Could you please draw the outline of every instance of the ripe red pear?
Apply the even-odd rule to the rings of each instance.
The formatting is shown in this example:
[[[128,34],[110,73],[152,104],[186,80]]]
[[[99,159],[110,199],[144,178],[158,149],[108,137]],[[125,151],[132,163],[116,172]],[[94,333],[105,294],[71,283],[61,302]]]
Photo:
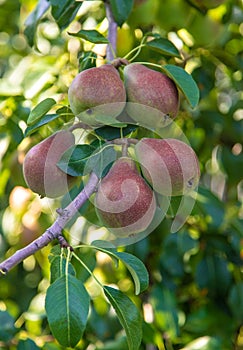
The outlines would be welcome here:
[[[126,93],[124,85],[116,68],[110,64],[106,64],[99,67],[90,68],[81,72],[75,77],[70,86],[68,92],[68,96],[71,109],[75,115],[77,115],[80,120],[90,126],[98,126],[102,124],[102,118],[108,120],[112,120],[121,113],[125,106],[126,98]]]
[[[31,148],[26,155],[23,164],[23,171],[25,180],[27,184],[32,191],[37,193],[42,197],[56,198],[68,192],[70,186],[73,185],[76,178],[68,175],[58,168],[56,164],[60,159],[63,153],[75,143],[74,135],[69,131],[62,130],[52,135]]]
[[[144,176],[151,185],[155,191],[163,195],[174,196],[182,195],[193,190],[198,184],[200,176],[199,163],[196,155],[193,149],[185,143],[179,140],[170,138],[166,139],[160,139],[144,138],[137,143],[135,147],[136,156],[141,166],[142,170]]]
[[[154,216],[156,208],[156,202],[154,194],[152,190],[138,172],[135,164],[133,160],[127,157],[120,157],[113,165],[109,172],[101,181],[99,185],[95,200],[96,211],[98,216],[106,227],[112,232],[118,236],[123,236],[123,237],[141,232],[147,229],[151,222]]]
[[[128,102],[127,111],[131,118],[140,123],[146,125],[150,122],[151,126],[158,126],[167,121],[168,117],[172,118],[172,119],[176,117],[179,109],[179,96],[177,88],[174,82],[169,77],[162,73],[149,68],[141,64],[133,63],[124,67],[124,81],[126,89]]]

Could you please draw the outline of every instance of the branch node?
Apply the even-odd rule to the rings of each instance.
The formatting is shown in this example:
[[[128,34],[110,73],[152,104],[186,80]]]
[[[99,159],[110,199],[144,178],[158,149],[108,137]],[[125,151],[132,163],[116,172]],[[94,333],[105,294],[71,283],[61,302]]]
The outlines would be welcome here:
[[[69,214],[68,210],[67,209],[57,208],[56,211],[59,216],[63,218],[68,218]]]
[[[1,270],[0,268],[0,274],[5,275],[7,274],[8,270],[6,268],[2,268]]]
[[[122,58],[118,57],[120,58],[116,58],[110,63],[117,69],[122,66],[125,65],[125,66],[129,64],[130,62],[126,59]]]
[[[57,208],[56,210],[57,214],[59,214],[61,217],[63,214],[63,209],[61,208]]]
[[[63,248],[68,248],[71,250],[69,251],[74,251],[73,247],[70,245],[62,235],[59,235],[57,238],[62,249]]]

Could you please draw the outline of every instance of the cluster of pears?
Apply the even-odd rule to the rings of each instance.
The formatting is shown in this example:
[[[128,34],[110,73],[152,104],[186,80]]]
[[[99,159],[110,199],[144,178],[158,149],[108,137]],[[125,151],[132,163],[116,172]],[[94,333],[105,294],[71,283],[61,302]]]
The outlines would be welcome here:
[[[172,80],[160,72],[152,70],[141,64],[133,63],[124,67],[124,83],[121,78],[118,70],[113,64],[105,64],[99,67],[94,67],[83,71],[76,76],[70,86],[68,92],[68,96],[71,108],[73,112],[81,121],[90,126],[96,127],[102,124],[102,118],[110,117],[111,119],[119,116],[127,104],[129,102],[136,106],[148,106],[159,112],[158,119],[163,115],[169,115],[173,118],[176,116],[179,104],[178,92],[176,87]],[[56,165],[62,154],[70,147],[74,145],[74,137],[72,133],[68,131],[60,131],[35,146],[27,153],[24,163],[24,174],[25,180],[28,185],[33,191],[38,193],[42,196],[53,198],[60,196],[66,193],[75,180],[72,176],[66,176]],[[142,112],[135,108],[128,108],[128,114],[135,120],[141,118]],[[152,114],[144,115],[144,118],[149,120]]]
[[[160,71],[156,71],[138,63],[132,63],[126,65],[123,71],[124,77],[124,83],[120,76],[118,69],[111,64],[105,64],[99,67],[90,68],[81,72],[75,77],[70,86],[68,92],[69,103],[72,111],[81,121],[90,126],[95,127],[102,125],[102,119],[114,121],[121,113],[125,109],[133,121],[147,125],[147,122],[153,118],[151,125],[160,124],[166,117],[175,118],[178,112],[179,106],[179,97],[177,88],[174,82],[167,76]],[[151,117],[151,110],[155,114]]]
[[[153,220],[157,206],[157,194],[168,196],[178,196],[186,194],[197,186],[200,174],[198,160],[192,148],[185,143],[176,139],[163,139],[143,138],[134,145],[135,160],[127,156],[122,156],[115,161],[108,173],[99,183],[94,202],[97,214],[106,227],[119,236],[125,236],[142,232],[148,229]],[[170,78],[158,71],[150,69],[143,65],[135,63],[124,66],[124,83],[117,69],[112,64],[108,64],[83,71],[76,76],[70,86],[68,93],[70,105],[73,112],[81,121],[90,126],[95,127],[99,126],[103,117],[117,118],[125,108],[130,117],[138,123],[141,119],[150,120],[151,116],[146,109],[141,109],[140,106],[151,108],[158,112],[152,115],[160,123],[166,115],[175,119],[179,108],[179,99],[177,87]],[[57,163],[64,152],[75,144],[74,134],[68,130],[63,130],[55,133],[30,149],[26,155],[23,166],[25,180],[31,190],[45,197],[56,198],[66,193],[77,179],[67,174],[57,167]]]
[[[122,156],[115,161],[108,173],[99,183],[95,197],[94,205],[98,216],[105,226],[117,236],[122,237],[142,232],[148,229],[153,220],[157,206],[156,198],[158,194],[166,196],[179,196],[189,193],[198,185],[200,174],[198,159],[192,148],[184,142],[171,138],[165,139],[141,138],[134,147],[136,161],[127,156]],[[68,175],[59,169],[56,164],[64,152],[70,147],[74,145],[74,135],[69,131],[60,131],[44,140],[29,150],[24,161],[24,176],[29,188],[41,195],[53,198],[60,196],[68,191],[75,181],[75,177]]]

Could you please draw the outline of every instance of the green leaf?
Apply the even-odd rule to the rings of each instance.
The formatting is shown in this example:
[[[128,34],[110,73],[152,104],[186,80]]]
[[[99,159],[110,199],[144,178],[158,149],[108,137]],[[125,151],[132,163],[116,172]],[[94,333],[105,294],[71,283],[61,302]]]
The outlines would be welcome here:
[[[134,1],[135,0],[110,0],[111,9],[115,20],[120,27],[127,19],[133,7]]]
[[[60,115],[61,116],[67,116],[72,117],[74,116],[71,110],[68,106],[63,106],[61,107],[56,110],[56,114]]]
[[[76,15],[83,2],[79,2],[74,0],[50,0],[52,7],[52,14],[56,21],[56,22],[61,30],[65,29],[68,25],[72,22]]]
[[[133,302],[124,294],[118,290],[108,286],[104,286],[104,292],[110,303],[115,310],[119,320],[124,329],[126,333],[128,345],[128,350],[138,350],[142,339],[142,319],[140,314],[137,308]]]
[[[165,55],[176,57],[180,58],[181,56],[178,50],[174,45],[172,42],[165,38],[160,37],[152,40],[146,43],[146,47],[147,46],[151,49]]]
[[[60,117],[60,115],[58,114],[48,114],[43,117],[36,123],[26,128],[25,131],[24,135],[25,137],[28,136],[38,130],[41,126],[45,125],[54,120]]]
[[[89,308],[90,299],[88,294],[82,283],[72,275],[68,274],[61,277],[51,284],[47,291],[45,305],[48,320],[50,328],[54,336],[63,347],[74,347],[78,343],[82,336],[86,325]]]
[[[199,249],[198,247],[199,243],[191,237],[189,233],[185,231],[181,231],[183,232],[171,234],[166,237],[163,244],[163,251],[160,258],[160,262],[165,270],[171,275],[176,278],[184,276],[185,270],[184,272],[185,266],[185,253],[188,259],[190,255],[190,251],[195,251],[195,249]]]
[[[112,243],[102,240],[96,240],[92,242],[92,246],[96,248],[98,250],[104,253],[109,255],[113,261],[115,265],[116,269],[117,268],[119,263],[119,259],[116,255],[116,248]]]
[[[193,191],[181,197],[180,198],[180,203],[178,208],[171,226],[171,233],[177,232],[178,230],[182,228],[185,223],[187,219],[191,213],[195,205],[196,199],[194,195],[197,192],[193,192]]]
[[[90,145],[77,145],[68,149],[62,156],[57,165],[61,170],[68,174],[72,176],[83,176],[88,174],[93,171],[100,177],[104,176],[107,172],[107,168],[109,168],[111,164],[116,158],[116,153],[114,150],[113,145],[107,145],[104,147],[98,148],[98,150],[94,147]]]
[[[29,45],[32,46],[34,45],[34,40],[37,26],[42,16],[43,16],[50,6],[50,4],[48,0],[39,0],[38,4],[28,17],[25,23],[26,27],[25,28],[24,33],[28,40]]]
[[[95,172],[98,177],[100,178],[106,175],[114,161],[116,160],[117,156],[116,152],[113,145],[107,145],[102,147],[101,147],[94,153],[90,156],[88,160],[86,165],[86,169],[85,173],[90,173],[91,171]]]
[[[95,148],[89,145],[85,144],[83,145],[77,145],[69,148],[62,156],[57,165],[61,170],[68,174],[72,176],[82,176],[86,174],[85,169],[86,163],[90,156],[94,153],[95,149]]]
[[[111,242],[103,240],[94,240],[91,244],[91,245],[96,247],[99,248],[107,249],[112,250],[110,249],[115,250],[116,250],[116,248]]]
[[[96,30],[80,30],[79,32],[75,33],[68,32],[69,35],[81,38],[82,39],[83,39],[96,44],[104,44],[109,43],[108,39],[106,38]]]
[[[65,275],[66,266],[67,262],[66,258],[65,258],[61,256],[55,256],[52,258],[51,265],[51,270],[50,268],[51,274],[51,283],[52,283],[56,280],[64,275]],[[68,263],[68,273],[71,275],[75,276],[75,272],[74,268],[71,263]]]
[[[210,226],[217,229],[224,223],[225,217],[225,209],[223,203],[209,190],[200,186],[198,190],[197,199],[195,207],[195,209],[197,209],[201,215],[203,214],[204,216],[208,218],[207,221],[208,226]]]
[[[96,257],[95,250],[87,246],[87,248],[82,247],[76,254],[85,265],[88,266],[91,271],[93,271],[96,265]],[[76,259],[75,258],[72,262],[72,263],[75,268],[76,274],[76,278],[77,278],[84,283],[90,276],[90,274],[84,266]]]
[[[231,275],[229,271],[226,259],[216,255],[212,255],[208,254],[200,261],[198,265],[196,270],[196,274],[195,278],[199,288],[203,289],[207,289],[209,296],[217,297],[218,296],[225,296],[228,290],[231,280]]]
[[[55,100],[51,98],[48,98],[42,101],[31,111],[27,121],[28,126],[29,125],[31,125],[35,123],[41,119],[56,103],[56,101]]]
[[[172,79],[185,96],[192,108],[196,107],[199,101],[199,90],[197,85],[191,75],[184,70],[183,68],[173,65],[167,64],[169,65],[165,65],[161,66],[163,71]]]
[[[79,60],[79,72],[80,72],[87,69],[91,68],[96,67],[96,64],[97,54],[91,51],[87,51],[89,52],[81,52],[78,58]]]
[[[232,331],[235,327],[232,316],[227,309],[227,313],[224,307],[222,307],[222,300],[218,299],[216,300],[207,298],[207,303],[202,304],[197,306],[195,309],[191,310],[187,317],[186,321],[183,327],[186,333],[194,336],[202,334],[212,334],[216,335],[220,338],[224,338],[225,347],[219,346],[215,349],[223,349],[225,350],[230,349],[232,344],[230,344]],[[201,350],[202,345],[198,348],[192,348],[195,349]],[[224,299],[223,304],[226,308],[225,300]],[[211,347],[208,348],[211,350]],[[224,326],[227,325],[227,327]]]
[[[176,339],[179,334],[179,325],[178,312],[176,298],[175,293],[168,288],[162,284],[158,284],[153,288],[150,296],[151,298],[151,303],[155,312],[155,322],[158,328],[161,330],[167,329],[168,335],[171,339]]]
[[[122,350],[127,349],[127,341],[125,336],[123,335],[115,337],[115,340],[109,340],[106,342],[100,347],[100,346],[95,349],[96,350]]]
[[[24,340],[20,340],[17,346],[17,350],[40,350],[41,348],[37,346],[35,342],[31,339],[26,339]]]
[[[11,340],[16,332],[17,332],[17,329],[14,325],[15,321],[10,314],[6,311],[0,311],[0,326],[1,324],[0,331],[0,340],[7,342]]]
[[[117,252],[114,245],[112,247],[111,243],[99,240],[97,240],[93,242],[92,243],[93,246],[97,247],[97,249],[109,255],[113,258],[115,258],[122,261],[126,267],[129,271],[134,281],[135,287],[135,291],[136,295],[137,295],[142,292],[148,288],[149,280],[149,276],[146,268],[142,261],[135,256],[129,253],[123,252]]]
[[[239,324],[242,324],[243,320],[243,282],[242,282],[235,284],[231,289],[229,293],[228,302],[230,308],[235,320],[237,320]]]
[[[133,255],[125,252],[113,252],[113,256],[114,255],[123,262],[129,271],[134,281],[135,287],[135,294],[137,295],[147,289],[149,284],[149,276],[146,268],[142,261]]]
[[[221,145],[219,154],[224,170],[227,175],[228,181],[231,185],[236,186],[237,186],[240,181],[242,180],[243,168],[243,154],[242,152],[236,155],[232,153],[231,147],[223,146],[222,147]],[[240,125],[238,127],[242,134],[243,130],[243,124],[241,128]],[[243,141],[242,137],[241,138]]]
[[[49,256],[48,254],[48,259],[50,263],[54,260],[52,259],[55,259],[55,257],[57,257],[61,255],[62,251],[62,249],[59,244],[55,245],[51,248],[51,250]]]
[[[7,127],[11,133],[12,137],[11,146],[14,146],[12,147],[17,148],[19,144],[20,144],[24,137],[23,131],[22,130],[16,122],[17,121],[9,118],[8,122],[7,123]],[[1,128],[2,130],[2,125]]]
[[[118,128],[110,126],[105,126],[95,129],[95,133],[99,136],[106,140],[111,140],[122,137],[121,136],[121,132],[120,128]],[[131,133],[137,129],[139,127],[134,125],[129,125],[126,127],[122,128],[122,135],[125,136]]]

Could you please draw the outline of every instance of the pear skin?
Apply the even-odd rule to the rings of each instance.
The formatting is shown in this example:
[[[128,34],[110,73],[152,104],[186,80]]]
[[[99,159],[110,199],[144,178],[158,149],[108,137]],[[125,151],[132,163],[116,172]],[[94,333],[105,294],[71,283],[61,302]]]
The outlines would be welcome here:
[[[124,83],[126,88],[128,105],[127,106],[127,112],[131,118],[142,125],[147,125],[149,120],[151,120],[151,126],[162,126],[169,119],[174,119],[177,115],[179,108],[179,96],[177,88],[174,82],[169,77],[162,73],[149,68],[141,64],[133,63],[124,67]]]
[[[164,139],[143,138],[135,145],[135,151],[137,159],[140,164],[143,174],[146,179],[151,185],[155,191],[163,195],[172,196],[178,196],[192,191],[198,184],[200,176],[200,172],[198,159],[193,149],[185,143],[179,140],[170,138]]]
[[[156,210],[156,202],[154,194],[152,190],[138,172],[135,164],[133,160],[127,157],[120,157],[113,165],[109,172],[101,181],[99,185],[95,200],[96,211],[99,218],[107,228],[109,230],[119,237],[123,237],[142,232],[147,229],[147,228],[152,221]]]
[[[31,148],[26,154],[23,165],[23,171],[25,180],[28,186],[33,192],[37,193],[42,197],[56,198],[68,192],[70,186],[74,184],[76,178],[68,175],[58,168],[56,164],[60,159],[63,153],[75,143],[74,135],[69,131],[62,130],[52,135]]]
[[[81,121],[90,126],[98,126],[102,125],[102,117],[105,125],[107,119],[111,121],[121,113],[125,106],[126,98],[126,93],[124,85],[116,68],[110,64],[106,64],[99,67],[90,68],[81,72],[75,77],[70,86],[68,92],[68,97],[71,109],[73,112]]]

